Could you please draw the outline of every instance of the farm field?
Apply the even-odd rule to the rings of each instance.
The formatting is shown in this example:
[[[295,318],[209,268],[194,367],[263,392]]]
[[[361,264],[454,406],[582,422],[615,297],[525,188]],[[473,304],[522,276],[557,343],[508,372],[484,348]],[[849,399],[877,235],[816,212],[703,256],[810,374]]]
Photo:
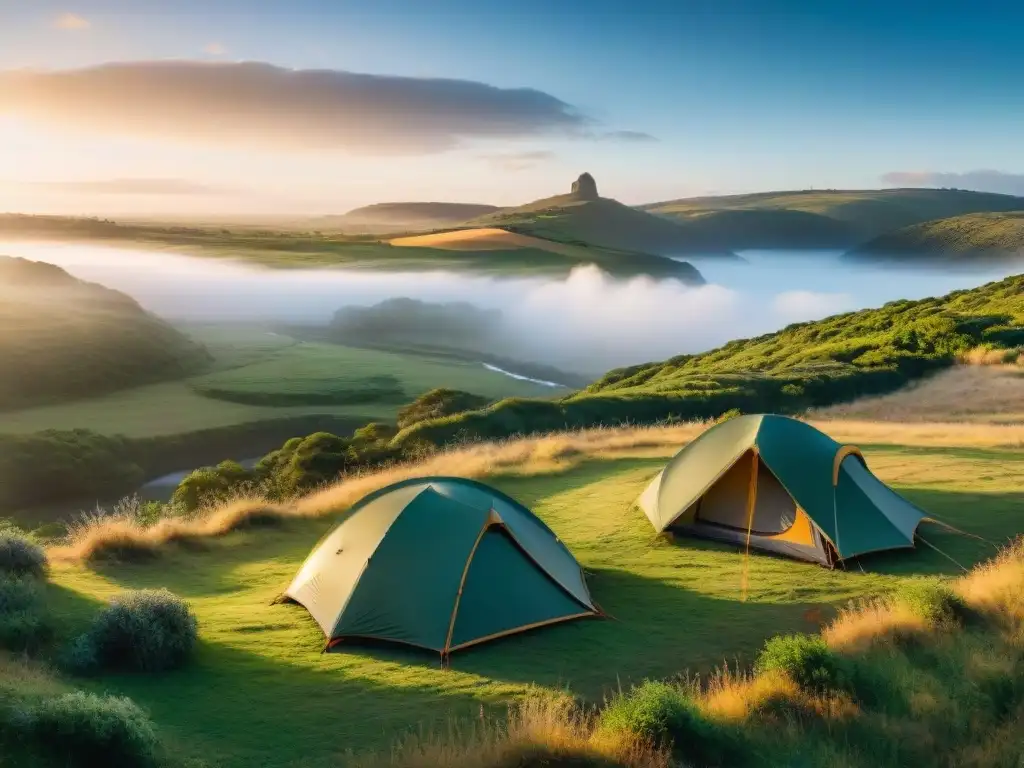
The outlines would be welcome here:
[[[190,601],[200,620],[202,646],[193,666],[158,678],[110,677],[83,685],[128,695],[144,706],[183,755],[201,757],[214,766],[300,766],[315,768],[344,764],[343,753],[387,750],[403,733],[444,729],[449,721],[503,713],[506,702],[533,687],[564,689],[597,703],[622,684],[748,662],[768,636],[787,631],[814,631],[848,600],[883,593],[916,575],[957,575],[1020,531],[1020,506],[1024,496],[1024,452],[1003,447],[1022,437],[1014,427],[960,428],[965,447],[957,447],[958,427],[838,422],[819,424],[839,440],[859,442],[876,474],[936,517],[988,541],[968,538],[926,524],[920,533],[944,555],[926,547],[867,558],[839,571],[763,555],[744,556],[733,547],[691,540],[656,541],[644,516],[632,503],[675,446],[669,444],[685,431],[646,430],[643,438],[614,450],[563,450],[541,438],[532,449],[540,461],[492,462],[499,474],[487,480],[535,510],[567,544],[587,570],[592,595],[612,618],[577,621],[512,637],[453,656],[451,670],[444,671],[434,655],[367,646],[321,656],[323,634],[300,606],[271,605],[315,543],[338,519],[333,514],[230,534],[187,549],[169,548],[155,562],[104,565],[56,564],[50,603],[70,636],[104,600],[123,588],[166,587]],[[481,465],[472,455],[451,454],[451,473]],[[329,492],[306,502],[328,511],[341,505]],[[744,601],[740,581],[748,568],[749,588]]]
[[[191,378],[128,389],[100,397],[0,413],[0,433],[24,433],[50,429],[85,428],[101,433],[138,437],[169,435],[248,423],[319,414],[353,418],[354,423],[393,418],[398,408],[429,389],[444,385],[496,399],[512,396],[549,396],[562,390],[510,378],[480,365],[406,353],[387,352],[297,341],[257,327],[191,326],[187,332],[205,344],[214,356],[213,370]]]

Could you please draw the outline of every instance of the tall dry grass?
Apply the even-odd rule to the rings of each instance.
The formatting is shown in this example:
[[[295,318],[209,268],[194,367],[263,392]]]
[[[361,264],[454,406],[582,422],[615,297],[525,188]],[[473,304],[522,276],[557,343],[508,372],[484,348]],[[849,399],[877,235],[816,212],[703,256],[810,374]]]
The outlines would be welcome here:
[[[955,587],[958,595],[975,611],[1001,622],[1013,632],[1022,632],[1024,628],[1024,535],[1004,551],[992,561],[977,566],[958,580]]]
[[[351,476],[309,494],[287,502],[275,502],[257,497],[240,497],[190,516],[167,518],[150,525],[130,514],[96,514],[73,525],[65,542],[48,550],[53,561],[88,561],[110,557],[140,559],[157,555],[163,545],[218,537],[252,525],[271,525],[290,519],[316,517],[343,511],[365,495],[393,483],[419,476],[448,475],[477,479],[512,474],[535,475],[566,471],[583,461],[631,456],[668,457],[708,428],[710,421],[645,427],[600,428],[485,443],[464,444],[440,451],[419,460]],[[936,423],[897,424],[840,420],[832,421],[814,420],[810,422],[841,442],[857,444],[892,443],[909,446],[1024,447],[1024,425],[1003,425]]]
[[[598,712],[583,708],[567,697],[530,698],[511,708],[508,725],[490,725],[438,739],[419,739],[400,745],[392,754],[359,761],[361,768],[508,768],[530,766],[593,768],[649,768],[706,764],[689,756],[708,752],[693,743],[703,737],[729,746],[731,758],[712,765],[751,764],[783,765],[796,754],[801,765],[869,766],[952,765],[975,768],[1019,765],[1024,756],[1024,645],[1020,641],[1024,616],[1024,538],[952,583],[952,592],[985,621],[968,625],[917,615],[898,596],[852,605],[822,632],[830,648],[871,669],[861,680],[881,687],[865,698],[862,690],[806,690],[785,673],[775,669],[758,674],[723,670],[707,681],[691,680],[671,689],[687,715],[673,725],[672,699],[660,698],[670,709],[643,711],[632,722],[646,728],[665,714],[672,738],[659,749],[625,729],[609,730]],[[922,653],[916,661],[903,654]]]
[[[511,707],[505,723],[480,722],[468,727],[456,728],[444,738],[413,738],[402,742],[388,755],[345,761],[356,768],[477,768],[487,765],[496,768],[525,768],[532,766],[587,768],[668,768],[673,765],[668,751],[639,739],[609,734],[598,728],[593,713],[578,707],[569,697],[533,695]]]
[[[269,525],[289,519],[316,517],[343,511],[367,494],[396,482],[420,476],[451,475],[473,479],[510,474],[542,474],[564,471],[589,458],[606,458],[631,455],[657,455],[675,450],[707,428],[702,422],[658,427],[601,428],[530,438],[458,446],[432,454],[421,460],[353,476],[289,502],[273,502],[255,497],[242,497],[187,517],[165,518],[150,526],[129,514],[100,514],[88,516],[72,526],[66,541],[48,551],[54,561],[89,561],[106,557],[139,559],[154,555],[167,544],[218,537],[252,525]]]
[[[978,424],[1015,422],[1019,425],[1024,419],[1024,363],[1008,366],[1001,360],[997,362],[990,356],[988,365],[959,365],[935,374],[890,394],[864,398],[848,403],[815,410],[811,415],[815,419],[839,420],[848,419],[889,422],[971,422]],[[976,360],[987,359],[980,353],[976,353]]]

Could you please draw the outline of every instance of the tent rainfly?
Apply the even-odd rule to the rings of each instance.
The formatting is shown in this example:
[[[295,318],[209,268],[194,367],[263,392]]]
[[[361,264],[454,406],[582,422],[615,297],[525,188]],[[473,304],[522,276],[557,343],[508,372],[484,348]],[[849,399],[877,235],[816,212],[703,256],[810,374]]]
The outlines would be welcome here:
[[[601,614],[589,595],[582,569],[568,549],[542,521],[515,500],[477,481],[450,477],[426,477],[398,482],[368,495],[353,506],[343,521],[316,546],[282,597],[304,605],[326,634],[329,650],[347,638],[373,639],[405,644],[439,652],[444,659],[451,652],[497,638],[572,619]]]
[[[914,546],[915,531],[927,515],[872,475],[859,449],[838,443],[805,422],[777,415],[744,415],[715,425],[675,455],[641,495],[638,503],[658,532],[670,531],[738,543],[827,565],[871,552]]]

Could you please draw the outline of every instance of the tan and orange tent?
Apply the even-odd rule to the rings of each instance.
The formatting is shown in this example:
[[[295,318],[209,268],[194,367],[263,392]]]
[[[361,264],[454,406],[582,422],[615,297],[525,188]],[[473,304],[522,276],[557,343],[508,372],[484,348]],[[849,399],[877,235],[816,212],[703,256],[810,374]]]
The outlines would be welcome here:
[[[717,424],[684,448],[665,467],[642,494],[638,503],[658,532],[669,531],[734,542],[826,565],[870,552],[914,546],[917,527],[927,515],[872,475],[857,447],[840,444],[805,422],[779,415],[745,415]]]

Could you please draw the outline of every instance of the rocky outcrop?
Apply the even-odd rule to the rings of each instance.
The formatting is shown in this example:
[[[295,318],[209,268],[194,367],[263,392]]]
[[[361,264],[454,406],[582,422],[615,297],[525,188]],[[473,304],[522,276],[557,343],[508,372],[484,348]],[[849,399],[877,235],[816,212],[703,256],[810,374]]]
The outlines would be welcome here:
[[[579,176],[577,180],[572,184],[571,191],[572,195],[581,200],[598,200],[599,196],[595,180],[590,174],[585,172]]]

